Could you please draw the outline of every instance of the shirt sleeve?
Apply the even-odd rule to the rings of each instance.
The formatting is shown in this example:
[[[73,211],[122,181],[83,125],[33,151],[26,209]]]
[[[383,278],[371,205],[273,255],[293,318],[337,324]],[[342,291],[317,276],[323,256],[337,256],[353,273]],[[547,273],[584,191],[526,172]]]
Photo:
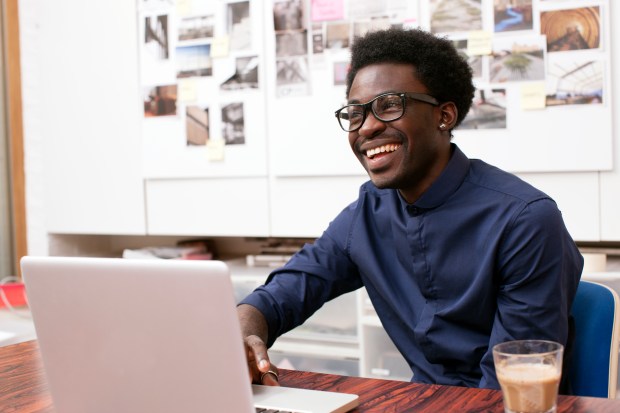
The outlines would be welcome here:
[[[488,388],[499,388],[495,372],[492,354],[493,345],[506,341],[526,339],[544,339],[559,342],[566,346],[567,342],[570,310],[583,267],[583,259],[572,239],[566,229],[559,210],[552,200],[545,198],[530,203],[516,215],[512,225],[508,228],[498,254],[498,290],[497,307],[488,348],[481,361],[482,378],[479,387]]]
[[[271,273],[264,286],[259,287],[240,303],[255,306],[264,315],[268,325],[269,337],[267,345],[271,346],[277,337],[300,325],[326,302],[340,295],[354,290],[362,286],[357,267],[350,261],[347,249],[347,245],[353,218],[356,212],[354,203],[338,215],[321,237],[312,244],[307,244],[283,267]]]

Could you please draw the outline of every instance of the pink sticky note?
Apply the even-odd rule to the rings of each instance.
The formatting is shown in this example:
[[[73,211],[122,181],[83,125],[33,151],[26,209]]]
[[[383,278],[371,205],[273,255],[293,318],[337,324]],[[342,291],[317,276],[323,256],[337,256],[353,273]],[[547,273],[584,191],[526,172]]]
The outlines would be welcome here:
[[[344,0],[312,0],[311,7],[311,18],[313,22],[319,21],[336,20],[340,20],[344,19]]]

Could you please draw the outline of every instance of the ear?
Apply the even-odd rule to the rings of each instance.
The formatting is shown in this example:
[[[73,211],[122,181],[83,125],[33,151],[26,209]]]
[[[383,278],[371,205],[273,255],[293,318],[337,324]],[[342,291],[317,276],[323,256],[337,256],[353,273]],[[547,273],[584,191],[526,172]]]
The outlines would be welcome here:
[[[439,117],[437,126],[440,130],[445,131],[452,130],[455,126],[457,120],[458,114],[458,110],[453,102],[445,102],[438,107],[440,116]]]

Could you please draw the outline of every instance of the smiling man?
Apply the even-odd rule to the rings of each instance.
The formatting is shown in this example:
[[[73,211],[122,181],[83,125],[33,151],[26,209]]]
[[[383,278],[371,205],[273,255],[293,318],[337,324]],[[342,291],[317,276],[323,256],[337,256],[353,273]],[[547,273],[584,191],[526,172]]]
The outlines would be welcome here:
[[[354,43],[347,82],[348,104],[334,112],[340,126],[347,134],[352,149],[371,179],[360,188],[359,198],[342,211],[312,245],[307,245],[238,306],[252,380],[277,385],[277,368],[270,363],[267,351],[277,337],[302,323],[327,301],[364,286],[385,329],[412,369],[413,381],[473,387],[499,388],[493,365],[491,347],[500,342],[518,339],[546,339],[563,343],[570,354],[571,331],[569,314],[584,262],[567,230],[554,200],[517,177],[478,160],[470,159],[451,141],[452,133],[468,112],[474,93],[471,70],[449,41],[420,30],[391,29],[367,34]]]

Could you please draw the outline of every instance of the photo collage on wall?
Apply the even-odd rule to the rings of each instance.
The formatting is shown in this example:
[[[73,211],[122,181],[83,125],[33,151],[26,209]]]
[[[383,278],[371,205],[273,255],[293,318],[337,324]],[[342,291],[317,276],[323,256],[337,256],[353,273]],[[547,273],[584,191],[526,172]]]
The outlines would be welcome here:
[[[605,77],[605,55],[601,40],[603,16],[608,1],[582,0],[472,0],[465,2],[454,0],[431,0],[379,2],[368,0],[272,0],[276,41],[277,79],[277,97],[283,97],[310,92],[309,84],[317,63],[327,54],[332,68],[334,86],[344,85],[348,68],[349,48],[354,38],[372,30],[394,27],[419,27],[450,39],[471,67],[477,89],[472,108],[459,129],[503,129],[508,128],[511,110],[540,110],[554,106],[600,104],[604,101]],[[509,94],[516,94],[518,104],[510,104]]]
[[[229,153],[244,151],[248,153],[234,161],[238,165],[251,159],[263,159],[269,120],[282,121],[268,115],[283,109],[288,114],[288,100],[312,104],[320,99],[337,109],[343,102],[351,48],[355,38],[371,31],[393,27],[411,29],[420,28],[450,40],[471,67],[476,88],[472,107],[458,129],[461,137],[480,145],[470,149],[477,154],[488,135],[468,132],[487,129],[496,131],[495,137],[517,148],[526,144],[521,137],[530,133],[529,125],[547,115],[562,116],[561,111],[594,111],[597,119],[606,123],[608,110],[608,81],[610,62],[608,42],[609,0],[391,0],[378,2],[374,0],[218,0],[203,2],[188,0],[136,0],[138,4],[140,63],[140,81],[143,89],[144,135],[152,166],[166,157],[173,159],[178,152],[170,152],[165,140],[173,141],[185,151],[196,151],[217,141]],[[168,126],[163,119],[175,119],[177,127]],[[568,122],[564,127],[573,130]]]
[[[223,1],[194,2],[187,0],[136,0],[138,5],[141,81],[143,92],[145,123],[157,119],[171,118],[178,123],[182,123],[185,136],[184,144],[188,149],[208,146],[213,139],[222,139],[225,145],[243,145],[247,143],[246,125],[244,113],[244,93],[259,93],[259,54],[263,45],[254,40],[250,1]],[[147,125],[147,131],[158,129]],[[161,130],[167,129],[160,122]]]
[[[372,30],[392,27],[417,26],[418,3],[414,1],[400,0],[381,2],[369,0],[273,0],[273,22],[276,53],[276,97],[287,97],[311,94],[311,73],[317,68],[329,64],[334,86],[344,86],[349,65],[349,48],[354,38]]]
[[[493,31],[491,53],[479,55],[488,65],[487,78],[483,75],[478,77],[479,84],[484,86],[484,90],[478,90],[471,110],[459,129],[493,129],[507,126],[506,118],[511,110],[541,110],[551,106],[602,103],[604,84],[601,45],[601,2],[568,2],[524,0],[494,0],[493,5]],[[505,105],[507,93],[520,93],[521,107],[511,108]],[[499,113],[503,109],[505,121],[499,122]]]

